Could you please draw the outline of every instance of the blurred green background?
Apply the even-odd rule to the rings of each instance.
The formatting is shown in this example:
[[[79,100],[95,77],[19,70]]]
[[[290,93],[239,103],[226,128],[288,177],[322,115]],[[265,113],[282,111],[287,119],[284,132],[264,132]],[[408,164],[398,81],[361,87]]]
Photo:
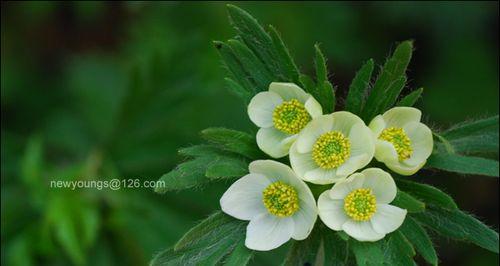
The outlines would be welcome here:
[[[229,25],[224,3],[138,2],[1,2],[1,263],[5,265],[146,265],[154,254],[168,247],[199,220],[218,208],[218,200],[229,183],[217,183],[201,189],[158,195],[147,189],[98,190],[94,189],[49,189],[49,180],[108,180],[114,178],[139,178],[143,180],[155,180],[182,160],[176,152],[178,148],[199,143],[198,131],[210,126],[223,126],[243,130],[256,130],[247,117],[244,104],[224,88],[225,71],[210,41],[231,38],[234,33]],[[320,42],[329,62],[331,81],[339,86],[338,97],[342,98],[355,72],[366,59],[373,57],[380,65],[399,40],[414,39],[416,48],[410,67],[408,91],[421,86],[425,87],[424,96],[416,106],[424,111],[425,121],[435,129],[442,129],[459,121],[498,114],[499,79],[498,44],[498,2],[398,2],[370,3],[328,2],[262,3],[243,2],[236,4],[252,13],[262,23],[276,25],[303,72],[312,73],[313,43]],[[498,231],[498,179],[471,176],[465,177],[422,171],[415,178],[435,185],[453,195],[461,208],[476,215]],[[441,264],[446,265],[498,265],[499,256],[473,246],[436,238]],[[284,247],[270,253],[257,254],[255,265],[275,265],[286,251]]]

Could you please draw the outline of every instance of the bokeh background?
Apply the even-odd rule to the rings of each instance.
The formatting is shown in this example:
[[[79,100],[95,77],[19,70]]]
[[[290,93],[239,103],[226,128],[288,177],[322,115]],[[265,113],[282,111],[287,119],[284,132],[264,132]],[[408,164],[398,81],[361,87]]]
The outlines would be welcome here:
[[[247,117],[243,103],[224,88],[225,73],[211,40],[229,39],[234,34],[228,22],[225,3],[167,2],[1,2],[1,265],[146,265],[154,254],[170,246],[199,220],[218,208],[218,200],[229,183],[219,183],[200,189],[157,195],[149,189],[123,189],[118,191],[89,189],[69,190],[48,188],[50,180],[108,180],[112,178],[138,178],[142,180],[155,180],[182,160],[177,153],[178,148],[200,143],[199,131],[210,126],[223,126],[243,130],[254,129]],[[425,121],[435,129],[443,129],[459,121],[498,114],[499,79],[498,44],[498,2],[393,2],[375,3],[337,2],[251,3],[236,3],[250,12],[264,25],[272,24],[280,31],[301,69],[312,74],[313,45],[318,41],[329,60],[330,79],[339,86],[338,96],[345,97],[347,88],[356,70],[371,56],[381,65],[399,40],[414,39],[416,48],[410,67],[408,91],[421,86],[425,87],[424,96],[417,104],[425,113]],[[413,178],[436,185],[452,195],[462,209],[475,214],[498,231],[498,179],[473,176],[461,176],[424,171]],[[448,241],[435,237],[442,265],[498,265],[499,257],[474,246]],[[255,265],[275,265],[287,250],[285,246],[270,253],[257,254]]]

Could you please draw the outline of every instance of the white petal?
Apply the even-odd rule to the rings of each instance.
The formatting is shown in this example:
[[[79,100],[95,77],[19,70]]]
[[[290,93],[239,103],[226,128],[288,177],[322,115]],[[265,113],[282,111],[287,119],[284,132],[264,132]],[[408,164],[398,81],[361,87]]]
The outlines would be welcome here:
[[[279,218],[271,214],[266,213],[258,216],[250,221],[249,225],[247,227],[245,243],[246,247],[253,250],[264,251],[275,249],[288,241],[292,236],[294,229],[294,224],[292,218]]]
[[[352,126],[351,130],[348,136],[351,144],[350,148],[351,150],[351,156],[355,157],[359,155],[366,154],[368,158],[367,159],[368,163],[372,158],[375,152],[375,148],[374,139],[369,128],[364,125],[364,123],[359,123]]]
[[[374,118],[373,118],[369,125],[370,130],[371,130],[374,137],[376,139],[386,127],[386,124],[382,116],[383,115],[378,115]]]
[[[282,181],[295,187],[301,185],[308,186],[298,178],[290,167],[282,163],[277,162],[272,160],[257,160],[249,163],[249,172],[251,173],[260,174],[265,176],[273,182]]]
[[[272,183],[266,177],[260,174],[248,174],[233,183],[220,199],[220,203],[222,211],[229,215],[242,220],[249,220],[262,213],[268,213],[262,202],[262,193],[267,186]]]
[[[306,181],[316,184],[324,185],[325,184],[330,184],[338,181],[343,179],[348,175],[341,176],[337,175],[337,169],[323,169],[318,167],[312,170],[306,172],[303,179]]]
[[[389,141],[381,140],[377,139],[376,141],[375,139],[375,153],[374,155],[377,160],[377,161],[387,163],[394,163],[399,162],[399,158],[397,153],[392,143],[388,142]]]
[[[249,104],[247,109],[250,119],[253,123],[259,127],[265,128],[273,126],[273,113],[275,108],[283,102],[282,98],[277,94],[273,92],[260,92],[254,96]]]
[[[333,122],[333,126],[332,130],[339,131],[346,136],[350,135],[351,129],[352,127],[357,124],[364,124],[363,120],[354,114],[346,111],[338,111],[340,112],[335,112],[332,114]]]
[[[272,82],[269,87],[269,91],[275,93],[279,95],[286,101],[293,100],[291,99],[296,99],[300,101],[300,102],[304,104],[307,100],[310,95],[309,95],[298,86],[296,84],[292,83]]]
[[[317,117],[307,124],[307,126],[301,131],[297,140],[297,152],[304,153],[311,152],[314,144],[319,136],[332,130],[333,122],[332,115],[324,115]]]
[[[426,161],[423,161],[421,164],[413,166],[408,165],[403,162],[390,163],[386,163],[386,166],[393,171],[397,173],[402,175],[409,176],[414,174],[419,170],[425,165]]]
[[[362,168],[367,165],[370,161],[372,157],[370,157],[366,154],[360,154],[362,155],[352,156],[344,163],[337,168],[337,175],[342,176],[347,176],[351,174],[357,170]]]
[[[303,179],[305,174],[305,173],[318,167],[312,158],[312,154],[310,152],[308,153],[299,153],[296,148],[297,144],[296,142],[295,142],[290,149],[289,160],[290,158],[290,163],[293,169],[299,178]]]
[[[402,127],[408,123],[413,122],[419,122],[421,118],[421,111],[415,108],[411,107],[395,107],[383,113],[383,118],[386,124],[386,127]]]
[[[359,241],[368,241],[372,242],[377,241],[383,238],[386,235],[381,233],[376,232],[369,221],[359,222],[353,220],[349,220],[343,224],[342,228],[345,233]]]
[[[346,179],[335,184],[329,192],[329,194],[330,198],[335,199],[342,200],[352,191],[361,187],[364,181],[364,175],[360,173],[355,173]]]
[[[309,97],[305,103],[304,107],[308,112],[312,118],[315,118],[323,114],[322,108],[320,104],[311,96],[309,96]]]
[[[280,158],[286,156],[288,153],[290,148],[297,136],[295,135],[290,135],[280,131],[273,127],[268,128],[261,128],[257,133],[256,139],[258,147],[264,152],[270,156],[274,158]]]
[[[343,200],[337,200],[331,199],[329,195],[329,191],[324,191],[320,196],[318,200],[318,212],[321,220],[330,228],[337,231],[342,230],[342,226],[349,218],[345,213],[343,205],[344,205]]]
[[[377,168],[368,168],[361,172],[365,177],[362,187],[365,188],[371,188],[376,198],[376,203],[386,204],[392,202],[396,196],[397,192],[397,188],[395,183],[391,175],[381,169]]]
[[[392,232],[399,228],[403,223],[407,213],[407,210],[402,209],[391,205],[385,204],[377,204],[377,208],[376,212],[373,216],[370,221],[375,231],[382,234],[387,234]]]
[[[413,151],[411,157],[404,161],[405,164],[412,166],[418,165],[425,161],[431,155],[433,148],[433,139],[432,132],[425,124],[413,122],[405,125],[404,129],[406,133],[410,139]]]
[[[311,232],[313,228],[317,218],[317,207],[313,196],[311,192],[310,196],[305,200],[301,199],[299,203],[299,210],[291,217],[294,222],[294,233],[292,234],[292,238],[298,240],[302,240],[307,238]]]

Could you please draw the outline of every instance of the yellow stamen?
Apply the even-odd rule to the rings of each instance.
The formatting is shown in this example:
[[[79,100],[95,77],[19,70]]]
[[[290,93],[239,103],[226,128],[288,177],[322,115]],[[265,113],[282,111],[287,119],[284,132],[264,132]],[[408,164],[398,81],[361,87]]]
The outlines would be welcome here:
[[[272,214],[279,217],[287,217],[293,215],[299,208],[299,202],[296,190],[291,186],[279,181],[269,185],[263,192],[263,202],[268,211]]]
[[[370,220],[373,215],[376,211],[376,198],[373,194],[371,189],[360,188],[353,191],[347,195],[344,199],[344,209],[347,215],[356,221],[366,221]]]
[[[399,160],[402,161],[407,159],[411,157],[413,150],[411,146],[411,141],[405,132],[403,128],[390,127],[383,130],[378,138],[392,143],[398,155]]]
[[[349,139],[344,136],[341,132],[337,131],[333,131],[325,133],[318,138],[313,146],[312,156],[317,165],[321,168],[326,169],[330,169],[335,168],[341,165],[349,158],[350,154],[350,143]]]
[[[283,102],[281,105],[277,106],[273,112],[273,119],[274,127],[279,130],[285,133],[290,134],[296,134],[300,132],[307,124],[311,119],[309,114],[302,103],[295,99],[291,99],[293,100]]]

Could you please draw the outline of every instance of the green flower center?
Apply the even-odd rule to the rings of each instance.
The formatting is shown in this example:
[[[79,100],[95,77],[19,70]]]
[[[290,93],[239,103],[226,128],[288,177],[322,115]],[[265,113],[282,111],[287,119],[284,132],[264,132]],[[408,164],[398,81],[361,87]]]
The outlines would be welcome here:
[[[360,188],[353,191],[347,195],[344,199],[344,210],[349,217],[356,221],[366,221],[370,220],[373,215],[376,211],[376,198],[373,194],[371,189]]]
[[[293,215],[299,208],[299,202],[296,190],[292,187],[279,181],[269,185],[263,192],[263,202],[268,211],[272,214],[279,217],[287,217]]]
[[[318,138],[313,146],[312,157],[316,164],[320,167],[324,169],[330,169],[335,168],[341,165],[349,158],[350,154],[350,143],[349,139],[344,136],[341,132],[337,131],[332,131],[323,134]]]
[[[411,141],[405,132],[403,128],[390,127],[383,130],[378,138],[392,143],[398,155],[399,160],[402,161],[408,159],[412,155],[413,151],[411,145]]]
[[[273,121],[275,128],[285,133],[290,134],[296,134],[300,132],[307,124],[311,119],[309,114],[302,103],[295,99],[291,99],[293,100],[283,102],[283,103],[275,108],[273,112]]]

